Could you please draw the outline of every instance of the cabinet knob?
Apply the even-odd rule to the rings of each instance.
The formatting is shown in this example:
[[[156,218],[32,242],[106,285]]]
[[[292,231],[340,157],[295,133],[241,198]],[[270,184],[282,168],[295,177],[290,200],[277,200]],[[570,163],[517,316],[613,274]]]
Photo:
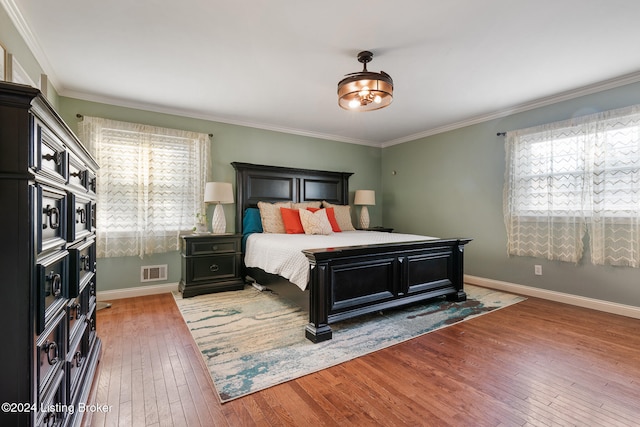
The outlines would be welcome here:
[[[219,270],[219,266],[216,264],[212,264],[209,268],[211,272],[217,272]]]
[[[53,426],[55,425],[57,418],[57,414],[54,412],[49,412],[44,416],[43,420],[44,424],[46,427]]]
[[[45,279],[52,282],[51,289],[51,293],[47,293],[47,296],[52,295],[57,298],[61,293],[61,285],[62,287],[61,279],[61,275],[56,273],[52,270],[46,277]]]
[[[49,227],[53,229],[59,228],[60,224],[60,210],[56,207],[51,207],[51,205],[47,205],[43,210],[43,214],[45,214],[48,218]],[[46,219],[43,223],[43,229],[47,229],[47,222]]]
[[[212,245],[212,249],[213,251],[217,251],[218,250],[218,246],[216,245]]]
[[[55,165],[60,165],[61,163],[62,157],[61,153],[57,152],[52,153],[54,154],[48,154],[42,155],[42,158],[47,161],[54,161]]]
[[[46,353],[47,357],[47,362],[51,365],[55,365],[58,361],[58,347],[56,343],[57,342],[52,342],[46,341],[44,347],[43,345],[42,351]]]
[[[82,363],[82,355],[80,351],[77,351],[74,355],[73,359],[76,361],[76,367],[79,368],[81,367]]]
[[[80,223],[85,224],[86,222],[86,210],[83,208],[77,208],[76,211],[76,223]]]

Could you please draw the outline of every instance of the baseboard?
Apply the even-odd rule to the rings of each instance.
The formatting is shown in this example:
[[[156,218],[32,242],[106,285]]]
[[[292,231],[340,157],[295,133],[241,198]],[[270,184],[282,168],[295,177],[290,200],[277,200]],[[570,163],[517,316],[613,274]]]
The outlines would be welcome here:
[[[154,285],[120,289],[115,290],[99,291],[97,293],[97,301],[103,301],[151,295],[173,292],[173,291],[178,290],[178,283],[165,283],[167,284]]]
[[[640,307],[632,306],[579,296],[527,286],[469,275],[464,276],[465,283],[514,293],[529,296],[535,297],[601,311],[624,316],[640,319]]]

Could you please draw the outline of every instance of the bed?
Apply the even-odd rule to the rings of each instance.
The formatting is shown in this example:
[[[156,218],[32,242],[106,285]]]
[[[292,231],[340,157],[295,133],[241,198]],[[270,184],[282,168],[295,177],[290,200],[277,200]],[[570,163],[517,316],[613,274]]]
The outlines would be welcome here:
[[[300,250],[308,262],[308,300],[309,322],[305,329],[305,336],[314,343],[332,339],[331,323],[366,314],[440,297],[455,301],[467,300],[463,285],[463,262],[464,246],[470,242],[470,238],[457,238],[445,239],[422,236],[400,237],[385,236],[382,243],[348,245]],[[296,203],[323,202],[335,205],[348,205],[349,197],[348,179],[353,173],[303,169],[233,162],[236,173],[236,228],[242,232],[244,242],[248,237],[248,230],[243,229],[243,220],[248,208],[256,208],[259,202],[271,203],[292,201]],[[360,231],[355,233],[386,233]]]

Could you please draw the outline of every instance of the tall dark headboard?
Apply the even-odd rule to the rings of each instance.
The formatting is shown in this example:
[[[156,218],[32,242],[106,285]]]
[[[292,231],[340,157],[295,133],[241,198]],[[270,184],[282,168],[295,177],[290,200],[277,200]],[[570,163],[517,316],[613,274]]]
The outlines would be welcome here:
[[[242,233],[242,220],[245,209],[251,207],[256,207],[259,201],[269,202],[290,201],[296,202],[319,201],[326,201],[335,204],[348,204],[349,198],[348,183],[349,177],[354,173],[313,170],[234,162],[230,163],[236,171],[236,229]]]

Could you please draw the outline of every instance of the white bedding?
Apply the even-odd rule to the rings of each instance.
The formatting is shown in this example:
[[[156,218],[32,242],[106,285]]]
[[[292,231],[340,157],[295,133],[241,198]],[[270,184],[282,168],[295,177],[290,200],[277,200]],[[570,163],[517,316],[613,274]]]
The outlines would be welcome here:
[[[310,249],[351,246],[358,245],[418,241],[436,239],[435,237],[395,233],[364,231],[346,231],[327,235],[285,234],[267,233],[254,233],[249,236],[246,243],[245,262],[246,267],[257,267],[267,272],[281,276],[305,290],[309,280],[309,262],[301,250]]]

